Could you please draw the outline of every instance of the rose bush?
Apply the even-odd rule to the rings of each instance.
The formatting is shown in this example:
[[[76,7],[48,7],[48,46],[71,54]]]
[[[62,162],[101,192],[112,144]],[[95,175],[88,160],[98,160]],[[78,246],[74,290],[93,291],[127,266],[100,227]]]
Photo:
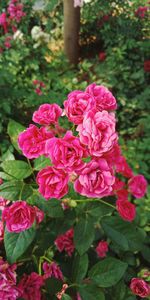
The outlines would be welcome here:
[[[149,271],[144,271],[149,260],[148,247],[148,228],[142,225],[139,210],[135,203],[139,202],[144,205],[145,200],[139,198],[144,197],[147,191],[147,182],[143,175],[134,173],[123,154],[120,146],[116,129],[116,116],[112,110],[116,110],[117,106],[115,97],[103,86],[92,84],[87,87],[85,91],[73,91],[64,102],[64,109],[56,105],[43,105],[34,112],[33,120],[42,126],[31,125],[27,129],[18,123],[11,120],[8,126],[8,133],[18,154],[17,158],[22,156],[22,160],[16,159],[12,153],[4,156],[1,164],[0,207],[2,214],[0,232],[0,241],[2,245],[0,267],[0,298],[6,300],[12,299],[39,300],[47,299],[102,300],[106,299],[129,300],[135,300],[135,295],[145,298],[150,296],[149,277]],[[75,117],[67,128],[62,126],[71,115]],[[73,103],[76,107],[73,112]],[[80,99],[83,107],[79,105]],[[91,105],[86,105],[89,100]]]

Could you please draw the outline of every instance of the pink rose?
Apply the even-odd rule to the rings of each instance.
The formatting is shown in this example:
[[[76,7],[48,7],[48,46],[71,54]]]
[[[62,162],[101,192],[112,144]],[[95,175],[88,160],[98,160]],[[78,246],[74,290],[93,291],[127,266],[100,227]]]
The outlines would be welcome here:
[[[98,111],[107,110],[113,110],[117,109],[117,105],[115,97],[112,94],[107,88],[101,85],[96,85],[94,82],[87,87],[85,91],[91,95],[92,96],[93,96],[96,102],[96,107]],[[102,59],[102,54],[103,56],[103,60],[105,59],[104,56],[105,53],[101,53],[101,61]]]
[[[30,159],[39,157],[40,155],[44,155],[45,153],[45,145],[46,141],[54,136],[52,132],[46,130],[46,128],[44,127],[39,128],[34,125],[30,125],[26,130],[19,134],[18,141],[19,148],[21,149],[24,155],[25,156]]]
[[[110,114],[106,111],[99,112],[95,113],[95,111],[90,111],[84,116],[83,123],[79,125],[78,124],[77,130],[79,133],[81,143],[88,146],[89,151],[91,155],[99,157],[101,156],[112,149],[117,140],[117,135],[115,131],[115,119],[114,115]]]
[[[61,169],[59,169],[50,166],[43,169],[38,173],[37,178],[37,183],[39,186],[39,191],[46,200],[53,198],[59,199],[63,197],[64,195],[68,193],[68,186],[69,176],[66,172]]]
[[[75,191],[82,195],[89,197],[100,198],[110,195],[112,191],[112,187],[114,183],[115,179],[109,166],[106,160],[104,159],[94,160],[94,159],[90,162],[82,169],[81,174],[77,180],[75,181],[74,186]]]
[[[73,252],[74,252],[74,248],[75,248],[73,240],[74,235],[74,231],[72,227],[71,229],[68,230],[65,234],[59,235],[55,241],[55,244],[59,252],[65,251],[68,255],[68,256],[72,256]]]
[[[122,201],[127,200],[128,200],[128,191],[124,189],[120,189],[122,190],[118,190],[116,193],[118,198],[118,200],[124,200]]]
[[[41,292],[41,288],[44,284],[44,280],[43,277],[34,272],[33,271],[30,275],[24,274],[21,280],[18,285],[19,289],[22,290],[22,298],[25,300],[40,300],[42,299]]]
[[[81,145],[79,138],[74,136],[73,135],[71,131],[67,131],[67,132],[63,138],[55,138],[55,137],[47,141],[46,146],[46,151],[52,162],[57,168],[63,168],[69,172],[81,169],[82,168],[84,164],[82,160],[82,158],[87,157],[87,152],[85,146]]]
[[[118,173],[120,173],[125,177],[129,178],[133,176],[133,172],[132,170],[129,166],[124,156],[120,155],[116,160],[115,165],[117,174]]]
[[[147,191],[147,182],[143,175],[135,175],[137,176],[133,176],[128,182],[129,192],[130,190],[131,194],[137,198],[142,198],[145,194]]]
[[[129,201],[125,199],[125,200],[120,199],[116,201],[116,207],[118,212],[122,219],[125,219],[123,220],[131,222],[135,219],[136,213],[135,205],[130,202]]]
[[[96,248],[97,255],[102,258],[106,257],[106,252],[108,252],[108,243],[105,241],[100,241],[98,244],[98,246]]]
[[[2,197],[0,197],[0,210],[3,211],[5,207],[9,204],[10,201],[6,199],[5,199]]]
[[[1,243],[4,239],[4,226],[2,221],[0,221],[0,241]]]
[[[4,209],[3,213],[2,214],[2,220],[6,222],[6,226],[8,231],[11,232],[19,233],[20,232],[29,229],[33,224],[35,220],[35,209],[24,201],[16,201],[10,206]]]
[[[44,274],[43,276],[44,280],[48,278],[54,277],[54,278],[58,279],[63,280],[63,275],[61,271],[59,266],[54,262],[50,263],[45,262],[43,264],[43,268]]]
[[[35,212],[36,223],[39,224],[43,221],[44,217],[44,212],[38,208],[39,207],[34,206]]]
[[[34,112],[32,120],[36,123],[37,123],[41,125],[47,125],[54,124],[58,122],[58,118],[62,115],[62,110],[59,105],[55,104],[44,104],[40,106],[38,110]]]
[[[79,90],[76,90],[68,94],[68,99],[64,101],[64,106],[66,115],[70,121],[77,125],[81,123],[82,123],[83,117],[84,114],[95,107],[95,102],[92,96],[87,93],[84,92]]]
[[[123,188],[125,185],[125,183],[117,178],[116,176],[115,178],[115,182],[113,186],[113,190],[116,192],[117,191],[123,189]]]
[[[130,288],[133,294],[137,295],[142,298],[146,298],[150,296],[150,285],[142,279],[140,278],[132,278],[130,285]]]

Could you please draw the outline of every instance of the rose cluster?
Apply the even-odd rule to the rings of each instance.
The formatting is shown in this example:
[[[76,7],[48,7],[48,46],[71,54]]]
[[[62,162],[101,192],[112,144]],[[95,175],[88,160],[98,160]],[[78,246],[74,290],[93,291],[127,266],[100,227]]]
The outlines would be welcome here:
[[[40,106],[38,110],[34,112],[32,120],[41,127],[32,124],[23,132],[19,136],[18,142],[20,148],[25,156],[30,159],[36,158],[43,155],[49,158],[52,164],[39,171],[37,175],[37,182],[41,195],[47,200],[52,198],[61,199],[68,193],[68,183],[73,181],[74,190],[81,195],[93,198],[100,198],[114,195],[117,197],[116,208],[123,219],[129,221],[133,221],[136,214],[135,205],[128,200],[128,195],[130,194],[137,198],[143,197],[147,189],[147,183],[143,175],[134,175],[121,151],[118,141],[118,134],[116,131],[116,120],[114,111],[117,109],[117,103],[115,98],[109,90],[104,86],[93,83],[88,86],[85,91],[77,90],[70,93],[64,103],[64,110],[56,104],[44,104]],[[59,118],[66,116],[69,121],[73,123],[73,130],[65,131],[59,124]]]

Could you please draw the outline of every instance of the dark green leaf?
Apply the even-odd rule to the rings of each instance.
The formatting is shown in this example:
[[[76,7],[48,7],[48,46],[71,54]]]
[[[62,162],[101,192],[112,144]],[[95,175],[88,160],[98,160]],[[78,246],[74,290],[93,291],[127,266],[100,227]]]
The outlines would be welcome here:
[[[7,130],[8,134],[10,137],[11,141],[13,145],[16,149],[17,150],[20,152],[21,152],[18,147],[18,137],[19,133],[25,130],[26,128],[24,126],[17,122],[13,120],[10,120],[8,124],[8,126]]]
[[[65,294],[64,294],[61,299],[64,300],[72,300],[72,299],[69,295]]]
[[[125,263],[115,258],[112,258],[111,257],[104,259],[105,260],[99,262],[95,265],[92,268],[89,273],[89,276],[98,286],[103,287],[109,287],[115,285],[123,276],[126,270],[128,265]]]
[[[77,249],[80,255],[82,255],[88,250],[92,243],[94,239],[94,234],[95,232],[94,227],[93,220],[87,217],[83,218],[85,219],[80,219],[76,226],[75,225],[74,238],[75,248]]]
[[[78,291],[81,296],[82,300],[105,300],[105,296],[102,290],[94,284],[92,283],[93,284],[89,283],[91,284],[85,284],[80,287]]]
[[[87,272],[88,266],[88,255],[86,254],[82,254],[84,255],[80,256],[77,254],[74,258],[73,264],[72,277],[72,281],[78,283],[85,277]]]
[[[21,181],[10,181],[5,183],[1,185],[0,186],[0,196],[11,201],[22,200],[26,200],[30,195],[31,197],[32,192],[32,188],[28,185]]]
[[[19,257],[25,252],[34,239],[36,232],[37,231],[33,228],[31,228],[29,229],[19,233],[15,233],[9,232],[5,229],[4,242],[7,258],[10,263],[12,263],[16,262]]]
[[[49,296],[52,296],[61,291],[63,283],[61,280],[57,279],[52,277],[53,278],[48,278],[45,282],[46,291],[51,295]]]
[[[11,160],[7,161],[4,161],[1,165],[1,166],[6,173],[11,176],[18,180],[21,180],[28,177],[32,174],[32,171],[30,167],[26,162],[17,160]]]

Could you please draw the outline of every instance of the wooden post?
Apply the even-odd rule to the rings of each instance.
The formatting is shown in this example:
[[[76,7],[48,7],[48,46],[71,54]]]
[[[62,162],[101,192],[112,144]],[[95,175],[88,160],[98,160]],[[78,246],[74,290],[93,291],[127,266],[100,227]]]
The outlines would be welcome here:
[[[74,7],[74,0],[64,0],[64,50],[67,57],[70,62],[71,63],[75,65],[78,63],[79,55],[79,40],[80,20],[80,7]]]

